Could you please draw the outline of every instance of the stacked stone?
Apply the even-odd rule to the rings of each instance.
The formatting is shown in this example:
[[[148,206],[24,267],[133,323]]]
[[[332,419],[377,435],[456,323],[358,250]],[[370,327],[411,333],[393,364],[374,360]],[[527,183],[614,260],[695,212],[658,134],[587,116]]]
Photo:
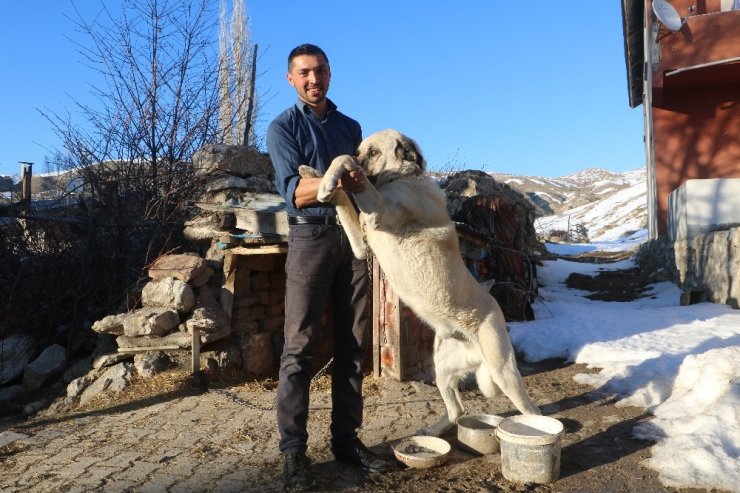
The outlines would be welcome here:
[[[261,153],[255,149],[247,146],[219,144],[221,145],[206,145],[193,155],[193,165],[196,178],[204,179],[204,189],[200,200],[207,203],[218,204],[228,203],[233,200],[239,200],[241,195],[246,191],[259,192],[275,192],[273,181],[273,170],[267,155]]]
[[[268,156],[250,147],[234,145],[206,145],[193,155],[193,166],[196,178],[203,182],[203,190],[197,201],[201,204],[210,204],[216,206],[242,206],[251,200],[250,195],[256,193],[275,193],[273,170]],[[184,232],[186,237],[192,241],[209,241],[235,231],[236,226],[233,213],[215,208],[202,211],[186,223]]]
[[[245,370],[252,374],[263,376],[273,373],[276,357],[275,348],[279,347],[283,333],[285,298],[285,273],[284,269],[286,254],[259,255],[239,255],[232,258],[234,298],[232,304],[232,319],[234,331],[238,338],[240,351],[243,357]]]
[[[191,347],[193,330],[199,328],[202,345],[228,336],[232,332],[229,318],[219,305],[208,282],[214,273],[203,258],[193,255],[165,255],[157,260],[148,271],[150,279],[141,292],[141,307],[127,313],[108,316],[93,324],[94,331],[115,335],[120,352],[177,348],[186,349]]]
[[[682,291],[681,304],[686,305],[699,302],[709,302],[726,304],[734,308],[740,308],[740,228],[735,227],[679,240],[673,246],[678,277],[678,284]]]

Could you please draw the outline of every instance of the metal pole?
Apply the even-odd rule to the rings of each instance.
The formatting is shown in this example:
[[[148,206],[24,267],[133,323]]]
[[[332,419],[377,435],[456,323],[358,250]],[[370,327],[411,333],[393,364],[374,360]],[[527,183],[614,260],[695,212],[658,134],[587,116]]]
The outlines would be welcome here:
[[[31,198],[31,190],[32,170],[33,162],[21,162],[21,178],[20,201],[23,205],[27,213],[30,206]]]
[[[643,35],[643,42],[644,46],[645,72],[643,79],[644,86],[643,93],[644,134],[645,138],[646,172],[648,225],[648,236],[650,240],[658,239],[658,227],[657,186],[655,172],[655,162],[653,132],[653,110],[652,105],[653,101],[652,92],[654,62],[653,57],[653,41],[658,34],[653,32],[650,9],[651,2],[645,2]]]

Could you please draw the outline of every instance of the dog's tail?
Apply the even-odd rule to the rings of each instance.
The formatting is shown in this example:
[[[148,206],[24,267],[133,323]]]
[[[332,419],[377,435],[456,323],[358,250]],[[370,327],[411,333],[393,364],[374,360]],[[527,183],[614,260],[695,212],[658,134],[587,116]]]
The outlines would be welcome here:
[[[486,364],[482,364],[476,371],[476,379],[479,389],[484,396],[488,398],[493,398],[502,394],[501,389],[495,384]]]

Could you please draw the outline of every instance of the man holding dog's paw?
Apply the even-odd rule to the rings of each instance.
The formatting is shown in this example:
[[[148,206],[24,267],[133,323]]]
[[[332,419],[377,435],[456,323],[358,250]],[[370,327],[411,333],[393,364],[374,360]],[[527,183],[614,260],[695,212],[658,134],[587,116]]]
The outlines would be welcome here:
[[[332,375],[331,449],[337,460],[352,463],[367,472],[384,472],[390,469],[390,464],[367,449],[357,437],[357,431],[362,423],[362,366],[368,322],[368,278],[366,261],[355,259],[346,236],[336,218],[336,211],[331,204],[321,203],[316,199],[320,178],[302,178],[298,172],[299,165],[307,165],[323,174],[338,155],[354,155],[362,139],[360,123],[337,111],[336,105],[326,98],[331,76],[328,59],[323,51],[315,45],[305,44],[295,48],[289,55],[287,79],[298,95],[298,102],[278,116],[268,127],[267,146],[276,175],[276,187],[286,202],[289,222],[288,251],[286,264],[285,341],[281,361],[277,399],[277,419],[280,436],[280,450],[284,457],[284,478],[286,491],[305,491],[315,484],[307,455],[307,424],[313,346],[320,335],[320,321],[325,304],[329,300],[332,310],[334,349]],[[344,174],[338,187],[348,192],[364,191],[366,177],[362,171]]]

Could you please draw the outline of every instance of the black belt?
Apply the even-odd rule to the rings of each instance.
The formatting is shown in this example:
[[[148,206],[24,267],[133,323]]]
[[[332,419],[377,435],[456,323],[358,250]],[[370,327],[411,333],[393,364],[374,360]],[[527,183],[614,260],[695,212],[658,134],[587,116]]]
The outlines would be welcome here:
[[[338,222],[335,216],[325,216],[288,216],[288,224],[291,225],[315,224],[322,225],[338,225]]]

